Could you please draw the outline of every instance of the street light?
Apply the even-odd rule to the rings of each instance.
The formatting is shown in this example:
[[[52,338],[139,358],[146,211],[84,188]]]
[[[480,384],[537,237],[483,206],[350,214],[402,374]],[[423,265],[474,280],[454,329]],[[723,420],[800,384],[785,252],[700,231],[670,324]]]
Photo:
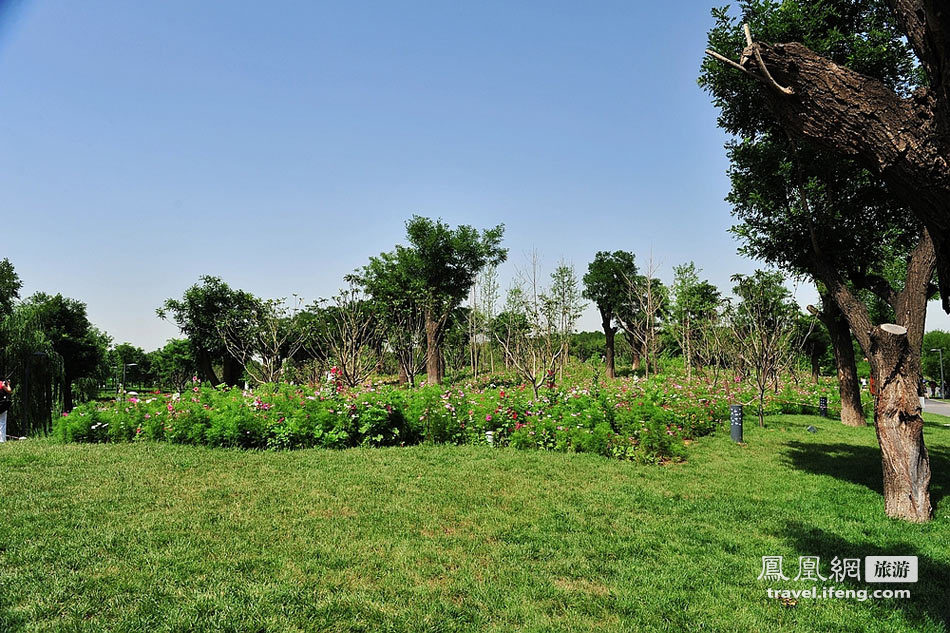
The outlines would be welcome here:
[[[933,348],[929,351],[939,353],[940,363],[941,376],[940,393],[941,398],[945,398],[944,389],[945,389],[944,372],[942,353],[942,348]]]
[[[136,367],[138,363],[129,363],[123,365],[122,388],[123,392],[125,391],[126,379],[126,368],[131,367]]]

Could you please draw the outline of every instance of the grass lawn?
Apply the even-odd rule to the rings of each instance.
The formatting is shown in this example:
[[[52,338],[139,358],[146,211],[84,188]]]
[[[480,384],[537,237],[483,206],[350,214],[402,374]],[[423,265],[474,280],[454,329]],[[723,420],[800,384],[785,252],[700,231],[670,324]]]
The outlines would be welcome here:
[[[772,417],[763,431],[747,418],[745,446],[732,445],[725,431],[691,445],[687,463],[660,467],[638,466],[591,456],[443,446],[342,451],[247,452],[156,444],[60,445],[44,440],[0,445],[0,631],[693,631],[946,631],[950,617],[950,500],[944,498],[950,476],[950,418],[928,415],[926,435],[934,471],[935,521],[914,526],[883,517],[880,464],[873,428],[853,430],[820,418],[793,416]],[[910,600],[800,600],[794,607],[766,597],[766,582],[757,580],[763,555],[785,555],[787,575],[795,576],[798,555],[820,555],[824,574],[832,556],[918,555],[921,575]],[[811,584],[791,581],[780,586],[803,588]],[[860,582],[852,588],[881,588]]]

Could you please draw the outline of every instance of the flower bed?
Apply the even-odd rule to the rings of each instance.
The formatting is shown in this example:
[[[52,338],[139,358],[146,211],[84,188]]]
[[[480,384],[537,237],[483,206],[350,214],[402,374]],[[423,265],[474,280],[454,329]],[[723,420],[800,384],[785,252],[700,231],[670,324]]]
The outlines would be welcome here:
[[[307,447],[402,446],[423,442],[509,446],[517,448],[593,453],[610,457],[653,463],[684,458],[684,440],[711,433],[728,418],[728,404],[750,399],[748,389],[738,385],[713,386],[700,380],[684,385],[675,378],[661,376],[648,381],[618,380],[601,387],[596,379],[574,379],[575,384],[545,388],[536,400],[531,389],[499,378],[500,386],[483,382],[446,387],[430,386],[410,390],[386,385],[347,390],[332,381],[320,389],[283,384],[264,385],[253,390],[216,388],[196,382],[183,394],[150,394],[119,401],[85,403],[57,422],[55,433],[60,440],[80,442],[157,441],[227,447],[282,449]],[[835,398],[828,386],[770,394],[768,412],[785,412],[781,401],[817,401],[817,392]]]

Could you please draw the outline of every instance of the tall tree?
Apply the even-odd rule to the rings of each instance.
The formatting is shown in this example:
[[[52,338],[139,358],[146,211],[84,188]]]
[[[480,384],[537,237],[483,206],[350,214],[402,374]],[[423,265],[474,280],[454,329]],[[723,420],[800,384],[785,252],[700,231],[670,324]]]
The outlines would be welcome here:
[[[232,386],[239,383],[242,365],[228,351],[218,330],[218,324],[224,321],[228,315],[236,311],[252,309],[256,303],[256,298],[249,293],[233,289],[219,277],[202,276],[199,282],[186,290],[181,299],[168,299],[156,312],[160,318],[173,320],[182,332],[191,342],[201,378],[214,384],[224,382]],[[218,379],[215,369],[217,362],[222,366],[222,380]]]
[[[614,378],[616,374],[615,365],[615,336],[619,328],[616,324],[621,310],[627,300],[629,280],[637,278],[638,273],[633,253],[618,250],[613,252],[599,251],[589,265],[587,273],[583,276],[584,290],[583,296],[595,303],[600,314],[602,326],[606,338],[605,345],[605,354],[606,374],[608,378]]]
[[[835,363],[841,402],[841,422],[848,426],[866,426],[866,421],[861,396],[861,387],[858,377],[853,338],[847,319],[837,304],[826,291],[821,291],[821,309],[808,306],[824,326],[828,334]]]
[[[723,9],[715,12],[718,24],[710,33],[710,47],[722,51],[742,50],[740,67],[760,81],[754,81],[717,62],[706,62],[702,81],[722,111],[719,124],[738,137],[785,146],[790,167],[785,173],[794,195],[789,205],[805,225],[817,276],[841,310],[869,360],[879,390],[875,410],[875,424],[882,451],[886,513],[917,522],[930,519],[930,465],[923,439],[923,423],[916,395],[920,377],[920,348],[931,281],[939,250],[945,268],[950,264],[946,254],[946,208],[937,215],[930,200],[947,162],[927,161],[926,178],[917,161],[937,146],[933,86],[920,88],[915,96],[904,98],[922,78],[903,36],[907,32],[903,9],[892,12],[880,3],[833,0],[781,3],[749,0],[741,4],[743,18],[758,36],[774,41],[800,40],[803,44],[769,46],[756,44]],[[863,217],[843,212],[840,205],[853,187],[829,155],[848,155],[883,181],[887,192],[916,215],[886,203],[879,214],[880,198],[861,199],[852,208],[867,210],[871,222],[914,239],[902,262],[905,272],[896,287],[874,274],[858,280],[838,257],[849,251],[854,227],[860,230]],[[856,285],[863,285],[893,308],[895,324],[877,324]],[[827,244],[828,235],[840,236],[848,245],[841,250]],[[827,173],[813,173],[816,166],[833,166]],[[941,274],[941,284],[950,282],[945,269]],[[935,231],[937,250],[927,229]],[[850,172],[860,179],[869,180],[859,171]],[[820,218],[834,218],[830,224],[820,223]],[[928,138],[920,145],[918,132]],[[758,108],[764,100],[773,107]],[[921,231],[917,217],[926,225]],[[944,190],[941,205],[948,199]]]
[[[889,281],[920,237],[920,227],[914,222],[907,222],[906,210],[892,198],[881,180],[854,163],[801,147],[773,130],[761,130],[757,137],[729,144],[731,191],[727,199],[733,204],[733,212],[741,222],[731,230],[744,241],[740,252],[777,266],[793,275],[808,278],[816,284],[822,297],[822,310],[816,313],[829,331],[838,368],[843,423],[851,425],[865,425],[849,327],[843,314],[833,300],[819,274],[819,252],[850,286],[865,291],[870,306],[877,311],[887,302],[893,287]],[[800,200],[808,194],[816,204],[808,206],[812,213],[805,213]],[[819,246],[817,251],[812,242],[812,236]]]
[[[504,225],[481,231],[465,224],[454,228],[440,221],[414,215],[406,224],[408,246],[397,246],[393,256],[405,270],[415,278],[423,289],[422,302],[425,324],[427,350],[426,355],[427,380],[431,383],[441,383],[443,372],[442,344],[448,317],[467,296],[479,272],[487,266],[500,264],[507,258],[507,250],[501,247]]]

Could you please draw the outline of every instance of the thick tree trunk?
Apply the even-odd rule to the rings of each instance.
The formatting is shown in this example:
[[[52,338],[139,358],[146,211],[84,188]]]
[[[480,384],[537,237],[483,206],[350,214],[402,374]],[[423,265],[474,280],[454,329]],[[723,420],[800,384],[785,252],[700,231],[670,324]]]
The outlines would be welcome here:
[[[222,365],[222,381],[227,385],[231,387],[238,385],[242,372],[242,368],[239,362],[231,356],[225,356]]]
[[[821,318],[829,333],[836,365],[841,403],[841,422],[848,426],[866,426],[861,400],[860,383],[857,374],[856,362],[850,328],[844,315],[830,296],[822,295],[823,309]]]
[[[615,339],[616,329],[612,326],[610,317],[601,312],[602,318],[602,326],[606,337],[605,350],[606,377],[612,379],[616,377],[615,368]]]
[[[427,357],[426,361],[427,375],[427,382],[430,384],[441,384],[441,352],[439,344],[439,324],[430,310],[425,313],[425,325],[427,349]]]
[[[932,512],[929,490],[931,475],[928,455],[923,438],[923,424],[918,394],[920,375],[920,353],[909,344],[906,328],[895,325],[884,325],[872,332],[873,346],[872,361],[876,382],[879,386],[875,410],[875,427],[882,453],[883,479],[885,510],[888,515],[916,522],[929,521]]]
[[[209,382],[213,385],[221,384],[220,383],[214,370],[210,356],[206,350],[199,350],[198,355],[198,367],[202,380]]]

